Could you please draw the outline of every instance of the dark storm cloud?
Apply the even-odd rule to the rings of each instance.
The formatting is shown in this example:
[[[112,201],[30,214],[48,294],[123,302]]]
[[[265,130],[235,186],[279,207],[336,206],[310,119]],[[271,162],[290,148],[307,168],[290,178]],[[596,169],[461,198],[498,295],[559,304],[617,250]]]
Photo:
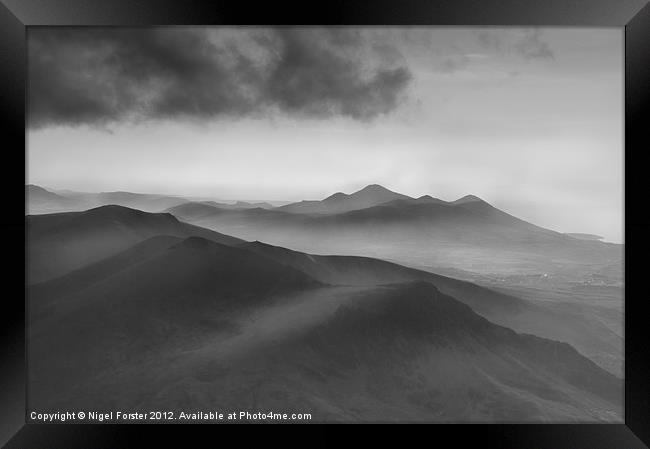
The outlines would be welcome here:
[[[206,29],[188,28],[130,29],[38,28],[29,31],[29,123],[31,127],[86,124],[99,125],[111,122],[158,119],[185,119],[194,120],[267,114],[275,111],[297,117],[318,117],[345,116],[360,120],[370,120],[397,107],[411,79],[411,73],[401,60],[352,29]]]

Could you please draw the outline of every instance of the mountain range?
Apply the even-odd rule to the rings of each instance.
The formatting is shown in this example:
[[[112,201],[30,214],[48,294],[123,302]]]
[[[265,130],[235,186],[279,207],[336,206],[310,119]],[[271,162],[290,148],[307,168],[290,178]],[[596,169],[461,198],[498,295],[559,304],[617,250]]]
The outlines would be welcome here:
[[[366,257],[316,255],[241,239],[185,223],[169,213],[149,213],[119,206],[104,206],[80,212],[27,216],[30,407],[45,410],[72,408],[105,409],[235,407],[242,409],[273,408],[312,412],[319,420],[509,421],[617,421],[622,413],[622,382],[566,343],[557,342],[586,328],[528,301],[467,282]],[[259,209],[236,211],[191,203],[179,207],[211,207],[223,214],[277,214],[312,218],[311,214]],[[548,339],[519,332],[522,325],[556,332],[558,328],[575,327]],[[502,220],[502,215],[487,210],[492,220]]]
[[[392,201],[402,199],[406,200],[411,198],[405,195],[393,192],[377,184],[372,184],[352,194],[347,194],[338,192],[328,197],[321,201],[303,201],[282,206],[277,208],[278,210],[291,213],[326,214],[346,212],[375,206]]]
[[[171,196],[155,194],[137,193],[121,191],[95,193],[70,191],[71,190],[51,191],[39,186],[29,184],[25,189],[27,209],[29,214],[39,214],[76,211],[81,211],[105,205],[118,205],[148,212],[161,212],[178,205],[192,201],[180,196]],[[238,201],[231,203],[208,201],[204,202],[217,207],[230,209],[263,208],[272,208],[272,204],[265,202],[256,202]]]
[[[410,198],[373,184],[352,194],[335,194],[321,201],[299,202],[271,209],[254,208],[243,210],[232,210],[205,203],[185,203],[166,210],[179,219],[247,240],[257,240],[310,253],[361,255],[379,258],[431,271],[453,268],[484,275],[539,274],[570,277],[577,282],[608,266],[622,266],[622,245],[575,237],[536,226],[500,210],[471,194],[450,203],[430,196]],[[622,272],[612,272],[611,282],[621,282]]]

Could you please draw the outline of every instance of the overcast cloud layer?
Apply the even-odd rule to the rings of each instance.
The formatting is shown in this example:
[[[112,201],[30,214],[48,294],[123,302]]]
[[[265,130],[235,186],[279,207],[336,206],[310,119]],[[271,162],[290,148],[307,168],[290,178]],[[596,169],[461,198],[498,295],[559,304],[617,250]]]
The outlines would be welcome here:
[[[110,28],[37,28],[29,32],[29,97],[30,125],[34,127],[61,124],[93,124],[117,121],[151,119],[209,119],[227,116],[260,115],[274,109],[291,116],[324,117],[339,115],[368,121],[395,108],[411,78],[408,68],[395,62],[394,49],[368,46],[357,29],[294,29],[288,28],[258,29],[170,28],[130,29]]]

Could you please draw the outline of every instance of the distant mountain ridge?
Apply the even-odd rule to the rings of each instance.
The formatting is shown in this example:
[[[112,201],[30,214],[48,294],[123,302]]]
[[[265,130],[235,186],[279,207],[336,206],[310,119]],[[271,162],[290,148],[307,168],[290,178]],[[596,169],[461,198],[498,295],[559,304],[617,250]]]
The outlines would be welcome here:
[[[161,212],[178,205],[189,203],[209,204],[219,208],[238,210],[252,208],[270,209],[275,206],[267,202],[259,201],[254,202],[246,201],[237,201],[233,203],[217,202],[209,200],[199,201],[193,201],[183,197],[158,194],[138,193],[123,191],[99,192],[100,193],[80,192],[67,190],[53,191],[40,186],[30,184],[25,186],[26,192],[28,214],[39,214],[81,211],[97,207],[109,205],[117,205],[137,209],[148,212]]]
[[[149,194],[120,191],[92,193],[85,192],[63,191],[56,193],[39,186],[26,185],[27,197],[27,208],[28,214],[40,214],[81,211],[97,207],[109,205],[117,205],[136,209],[148,212],[160,212],[188,201],[186,198],[156,194]]]
[[[454,201],[444,201],[425,194],[417,199],[396,193],[377,185],[373,185],[349,195],[337,193],[321,201],[306,201],[266,210],[258,208],[236,211],[208,207],[194,208],[184,205],[167,210],[182,220],[213,229],[247,240],[259,240],[274,245],[293,248],[307,253],[356,255],[373,257],[433,270],[442,267],[471,271],[481,274],[498,275],[511,273],[515,267],[520,272],[542,274],[555,273],[581,280],[605,266],[614,266],[622,261],[622,246],[593,240],[580,239],[535,225],[498,209],[475,195],[467,195]]]
[[[26,207],[29,211],[35,209],[45,211],[55,211],[74,207],[74,201],[64,196],[55,193],[36,185],[29,184],[25,186]]]
[[[447,202],[425,195],[417,199],[390,190],[378,184],[372,184],[350,194],[338,192],[320,201],[303,201],[279,207],[276,209],[285,212],[311,214],[331,214],[342,213],[376,206],[398,200],[414,201],[420,203],[428,202],[447,203]],[[479,200],[477,197],[471,197]]]
[[[416,198],[392,191],[378,184],[371,184],[351,194],[337,192],[321,200],[307,200],[276,207],[267,202],[253,202],[237,200],[233,203],[217,202],[208,200],[196,201],[178,196],[174,196],[117,191],[93,193],[60,190],[60,194],[40,186],[29,184],[25,186],[28,202],[28,208],[32,214],[78,211],[106,205],[117,205],[142,210],[146,212],[159,212],[166,211],[185,204],[202,204],[228,210],[271,209],[282,212],[312,214],[338,214],[377,206],[399,200],[415,204],[439,204],[456,205],[477,202],[488,203],[473,195],[467,195],[454,201],[449,202],[427,195]]]
[[[241,201],[231,204],[209,201],[189,201],[183,198],[125,192],[109,192],[94,194],[68,192],[62,200],[34,186],[30,187],[35,193],[27,198],[31,214],[36,207],[38,213],[88,209],[99,203],[108,202],[150,212],[169,212],[181,220],[246,240],[258,240],[311,253],[359,255],[384,259],[427,269],[447,268],[488,275],[510,273],[514,267],[526,274],[560,274],[581,281],[605,267],[615,267],[622,259],[622,246],[608,243],[576,234],[568,235],[540,227],[502,211],[474,195],[467,195],[453,201],[446,201],[427,195],[415,198],[395,192],[374,183],[356,192],[349,194],[338,192],[320,201],[306,201],[275,207],[267,203],[252,203]],[[622,281],[622,275],[610,269],[611,283]],[[37,203],[35,198],[39,195],[51,198]]]
[[[40,186],[35,185],[31,184],[25,185],[25,191],[26,195],[31,195],[32,199],[45,200],[59,200],[64,198],[64,197],[48,190]]]
[[[192,220],[202,219],[220,215],[226,217],[230,215],[223,210],[232,210],[243,211],[243,214],[234,214],[238,217],[245,217],[249,214],[262,220],[272,218],[285,221],[289,224],[293,222],[313,223],[314,225],[363,219],[373,220],[421,218],[427,215],[447,216],[452,213],[478,216],[494,220],[507,221],[559,235],[558,233],[538,227],[497,209],[485,201],[473,195],[467,195],[457,200],[449,202],[427,195],[415,198],[393,192],[379,185],[370,185],[352,194],[336,193],[321,201],[303,201],[274,208],[255,207],[249,208],[239,208],[229,205],[211,202],[190,202],[165,210],[183,219]],[[314,215],[313,221],[309,218],[302,218],[301,215]]]

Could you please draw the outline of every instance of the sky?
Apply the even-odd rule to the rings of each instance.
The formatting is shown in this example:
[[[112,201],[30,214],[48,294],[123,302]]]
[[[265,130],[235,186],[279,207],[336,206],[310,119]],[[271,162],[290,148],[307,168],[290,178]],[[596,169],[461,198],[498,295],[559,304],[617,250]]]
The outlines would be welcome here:
[[[320,199],[339,191],[349,193],[374,183],[414,197],[427,194],[450,201],[471,193],[518,217],[555,231],[593,233],[613,242],[623,242],[623,33],[621,28],[522,28],[437,27],[233,28],[176,27],[140,29],[104,28],[30,28],[28,36],[28,182],[55,189],[159,193],[230,200],[285,200]]]

